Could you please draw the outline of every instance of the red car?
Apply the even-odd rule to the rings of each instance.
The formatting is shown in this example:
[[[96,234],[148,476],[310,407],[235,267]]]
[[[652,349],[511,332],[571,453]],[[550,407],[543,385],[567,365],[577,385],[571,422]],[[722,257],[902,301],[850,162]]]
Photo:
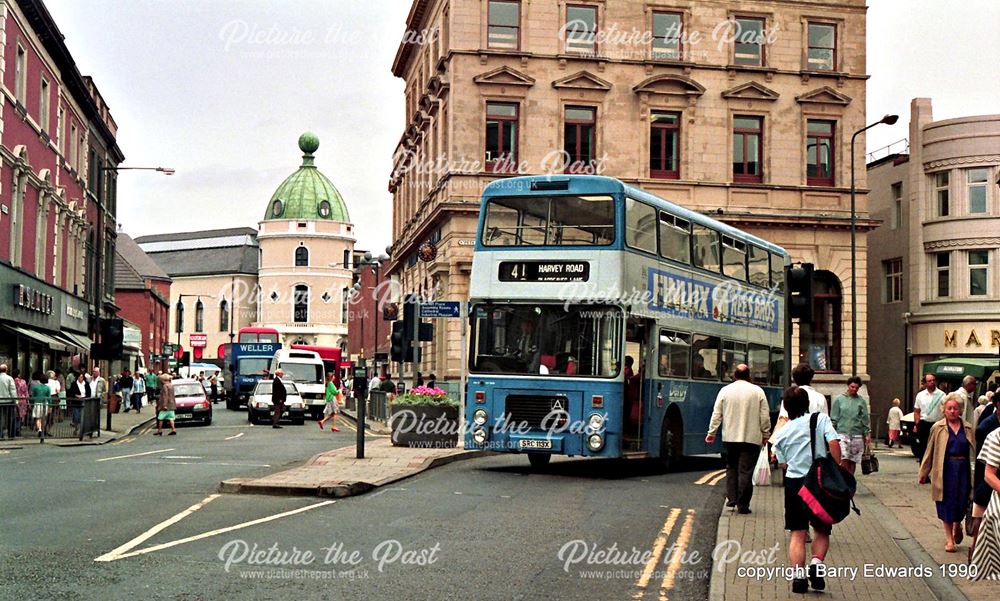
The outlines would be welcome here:
[[[201,420],[204,425],[210,425],[212,421],[212,405],[202,384],[195,379],[175,379],[173,383],[176,405],[175,413],[178,420],[185,419]]]

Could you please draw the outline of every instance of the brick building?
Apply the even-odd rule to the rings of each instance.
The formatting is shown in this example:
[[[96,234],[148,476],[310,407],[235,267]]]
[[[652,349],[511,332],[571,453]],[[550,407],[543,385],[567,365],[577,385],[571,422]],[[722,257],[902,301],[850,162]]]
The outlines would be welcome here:
[[[113,302],[113,265],[115,252],[116,168],[124,158],[116,143],[116,126],[93,80],[80,74],[64,42],[64,36],[40,0],[0,1],[2,106],[0,114],[0,322],[3,326],[0,341],[0,360],[24,371],[85,366],[99,317],[112,317],[117,309]]]
[[[863,251],[858,258],[858,315],[850,315],[850,144],[852,133],[865,126],[865,5],[863,1],[694,2],[690,0],[622,1],[414,0],[407,21],[408,34],[399,48],[391,71],[405,82],[405,127],[396,150],[389,189],[393,196],[393,260],[389,272],[400,280],[403,290],[441,299],[466,299],[480,192],[490,180],[516,174],[584,172],[613,176],[784,246],[795,260],[815,263],[818,283],[814,321],[793,334],[793,355],[812,363],[819,373],[816,386],[826,394],[839,393],[851,368],[850,329],[855,318],[859,324],[858,372],[865,378],[866,268]],[[441,319],[433,343],[425,344],[423,371],[459,377],[459,323]],[[857,169],[859,248],[865,249],[865,233],[874,225],[867,217],[864,169]],[[417,259],[417,249],[434,245],[437,255],[428,263]],[[857,164],[863,164],[864,135],[857,137]]]
[[[156,371],[168,369],[166,362],[161,356],[164,343],[169,342],[170,277],[148,256],[130,236],[119,231],[117,237],[115,271],[115,303],[120,307],[119,316],[133,323],[140,330],[140,351],[148,368]]]

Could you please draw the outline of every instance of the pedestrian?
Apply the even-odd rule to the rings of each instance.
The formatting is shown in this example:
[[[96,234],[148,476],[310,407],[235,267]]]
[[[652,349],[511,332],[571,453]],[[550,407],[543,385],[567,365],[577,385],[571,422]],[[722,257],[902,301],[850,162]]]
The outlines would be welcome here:
[[[32,416],[35,420],[35,429],[39,438],[43,438],[45,425],[48,413],[48,408],[52,398],[51,390],[48,385],[48,376],[44,373],[39,371],[32,375],[33,381],[29,391],[32,407]]]
[[[156,393],[159,381],[157,375],[152,370],[148,370],[145,375],[146,392],[147,400],[147,404],[154,404],[156,399]],[[162,374],[161,370],[160,374]],[[155,411],[155,404],[154,409]]]
[[[381,383],[382,381],[379,375],[376,371],[368,384],[369,399],[371,399],[371,393],[375,391],[381,390]]]
[[[93,375],[91,383],[92,385],[92,391],[94,395],[102,404],[106,402],[107,398],[108,388],[107,381],[102,377],[100,368],[95,367],[93,370]]]
[[[903,415],[901,408],[900,410],[901,400],[895,397],[892,402],[892,406],[889,410],[886,422],[888,429],[888,447],[892,448],[894,443],[901,447],[899,440],[901,428],[901,422]]]
[[[142,399],[146,390],[145,380],[141,372],[137,370],[135,377],[133,379],[133,384],[131,398],[132,407],[136,412],[137,414],[141,413]]]
[[[160,376],[160,393],[158,398],[156,407],[157,411],[157,432],[153,435],[162,436],[162,429],[164,421],[169,422],[171,430],[169,435],[176,435],[175,420],[176,403],[172,381],[172,376],[169,374],[164,374]]]
[[[17,390],[16,385],[12,376],[8,374],[8,366],[5,364],[0,364],[0,404],[7,409],[0,410],[0,438],[12,437],[16,429],[17,397]]]
[[[91,398],[92,389],[90,383],[86,381],[84,370],[80,370],[75,381],[70,386],[68,393],[68,397],[72,400],[71,417],[71,423],[74,435],[77,435],[82,421],[82,412],[84,399]]]
[[[925,374],[924,379],[925,388],[916,395],[914,406],[914,422],[916,433],[914,448],[916,456],[921,460],[925,451],[929,434],[932,426],[943,417],[943,411],[942,402],[946,394],[936,387],[936,377],[932,374]]]
[[[63,390],[62,383],[56,377],[55,371],[49,370],[46,374],[46,384],[50,391],[50,397],[46,413],[46,417],[45,430],[46,436],[52,436],[52,427],[54,423],[55,412],[57,411],[60,404],[60,395]]]
[[[214,405],[218,400],[218,384],[217,377],[214,373],[210,378],[210,389],[211,401]]]
[[[792,379],[796,386],[806,391],[809,399],[809,403],[808,414],[819,412],[828,414],[827,401],[825,396],[814,389],[810,386],[816,371],[807,363],[799,363],[792,370]],[[789,415],[783,402],[782,402],[773,434],[776,434],[780,427],[789,420]]]
[[[1000,498],[996,497],[1000,489],[1000,477],[997,472],[1000,462],[1000,428],[992,431],[986,438],[982,449],[978,455],[978,462],[985,464],[984,481],[989,490],[988,501],[989,509],[981,517],[969,556],[972,565],[970,571],[973,580],[1000,580]]]
[[[323,413],[323,418],[318,421],[320,429],[323,430],[327,419],[331,420],[332,425],[331,432],[340,432],[337,426],[336,418],[339,413],[339,400],[344,397],[337,388],[335,374],[329,372],[325,390],[325,398],[326,402]]]
[[[967,524],[966,534],[972,538],[969,553],[970,559],[976,544],[978,532],[983,518],[989,504],[993,490],[985,480],[986,465],[983,460],[983,450],[990,434],[1000,428],[1000,418],[994,410],[987,415],[985,411],[975,428],[976,454],[979,459],[974,465],[973,478],[973,504],[971,510],[971,519]],[[990,403],[990,408],[995,409],[995,403]],[[1000,397],[996,397],[996,401],[1000,402]]]
[[[274,409],[274,414],[272,418],[272,428],[278,429],[283,428],[279,424],[284,409],[284,405],[287,398],[287,392],[282,379],[284,375],[283,370],[279,368],[274,373],[274,377],[272,381],[272,396],[271,398]]]
[[[20,370],[16,369],[13,372],[13,377],[15,384],[16,392],[18,399],[18,410],[17,408],[18,421],[15,435],[20,436],[21,428],[25,422],[27,416],[29,392],[28,384],[21,376]]]
[[[426,385],[429,388],[436,388],[436,377],[434,373],[431,373],[428,377],[428,379]]]
[[[59,389],[56,395],[58,398],[58,410],[52,413],[56,414],[52,417],[57,419],[60,423],[63,421],[67,406],[67,394],[68,384],[75,380],[71,373],[67,375],[68,380],[64,378],[60,368],[54,370],[54,379],[59,383]],[[50,384],[53,378],[50,377]]]
[[[945,552],[955,552],[963,539],[962,525],[970,498],[970,471],[974,448],[974,435],[971,425],[961,419],[960,395],[956,392],[948,394],[944,402],[944,418],[933,425],[928,438],[924,456],[920,466],[918,482],[925,485],[930,479],[932,499],[936,502],[938,518],[942,521],[946,537]]]
[[[841,442],[841,466],[851,474],[855,475],[856,465],[860,462],[866,446],[870,444],[870,414],[867,401],[858,394],[862,383],[861,378],[857,376],[850,376],[847,381],[847,392],[836,397],[833,402],[830,417],[835,430],[839,433]]]
[[[821,567],[829,548],[832,527],[818,520],[798,494],[813,462],[813,456],[824,456],[828,452],[839,464],[841,448],[838,435],[829,417],[823,412],[809,412],[810,399],[807,391],[794,384],[784,392],[782,402],[788,411],[789,421],[771,440],[772,448],[779,462],[785,468],[784,487],[785,529],[791,532],[788,548],[789,560],[795,568],[792,584],[792,593],[805,594],[810,584],[814,590],[825,590],[825,581]],[[805,565],[807,535],[810,523],[815,533],[811,548],[812,558],[806,572]],[[812,447],[811,416],[816,413],[816,428],[815,447]]]
[[[416,377],[416,385],[417,387],[424,386],[425,381],[421,373],[422,372],[417,372]]]
[[[973,415],[974,411],[975,391],[977,383],[975,376],[967,375],[963,377],[960,387],[956,391],[959,395],[962,419],[974,426],[975,424]]]
[[[970,422],[974,427],[977,426],[984,411],[989,404],[991,396],[985,394],[978,396],[977,405],[973,413],[973,420]]]
[[[133,379],[129,369],[124,369],[119,380],[119,390],[122,401],[125,405],[124,413],[128,413],[131,408],[131,397],[133,385]]]
[[[721,389],[715,402],[705,441],[709,445],[714,443],[716,431],[722,423],[722,439],[725,444],[727,453],[727,507],[736,507],[739,514],[751,514],[750,505],[753,492],[752,473],[760,452],[760,447],[767,443],[770,433],[770,415],[766,397],[762,388],[750,382],[750,368],[745,364],[739,364],[733,373],[734,381]]]
[[[386,393],[389,397],[391,399],[396,392],[396,387],[395,383],[391,380],[391,375],[387,374],[385,378],[381,384],[380,390]]]

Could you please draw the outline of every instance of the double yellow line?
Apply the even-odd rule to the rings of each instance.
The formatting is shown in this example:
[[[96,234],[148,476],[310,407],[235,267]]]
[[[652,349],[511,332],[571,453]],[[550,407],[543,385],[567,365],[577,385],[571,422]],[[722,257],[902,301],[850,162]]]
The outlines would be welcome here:
[[[682,510],[678,508],[672,508],[653,545],[650,557],[636,583],[636,589],[632,596],[636,600],[641,599],[646,595],[649,584],[663,556],[664,551],[677,523],[680,519]],[[665,569],[659,592],[659,601],[668,601],[668,591],[672,589],[675,583],[675,575],[681,567],[683,558],[692,535],[695,514],[695,510],[689,508],[685,513],[679,532],[673,546],[669,564]]]
[[[714,486],[720,482],[726,475],[726,469],[723,469],[710,472],[695,481],[694,484],[699,485],[705,485]]]

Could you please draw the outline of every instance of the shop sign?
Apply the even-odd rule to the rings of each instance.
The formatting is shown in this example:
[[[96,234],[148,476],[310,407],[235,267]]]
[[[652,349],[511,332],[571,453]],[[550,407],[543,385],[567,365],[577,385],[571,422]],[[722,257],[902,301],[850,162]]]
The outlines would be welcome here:
[[[202,334],[196,333],[190,335],[190,343],[193,348],[203,348],[207,346],[207,334]]]
[[[126,325],[123,329],[123,346],[137,349],[141,348],[142,334],[140,329]]]
[[[21,284],[14,284],[14,306],[45,315],[51,315],[53,311],[54,297]]]

